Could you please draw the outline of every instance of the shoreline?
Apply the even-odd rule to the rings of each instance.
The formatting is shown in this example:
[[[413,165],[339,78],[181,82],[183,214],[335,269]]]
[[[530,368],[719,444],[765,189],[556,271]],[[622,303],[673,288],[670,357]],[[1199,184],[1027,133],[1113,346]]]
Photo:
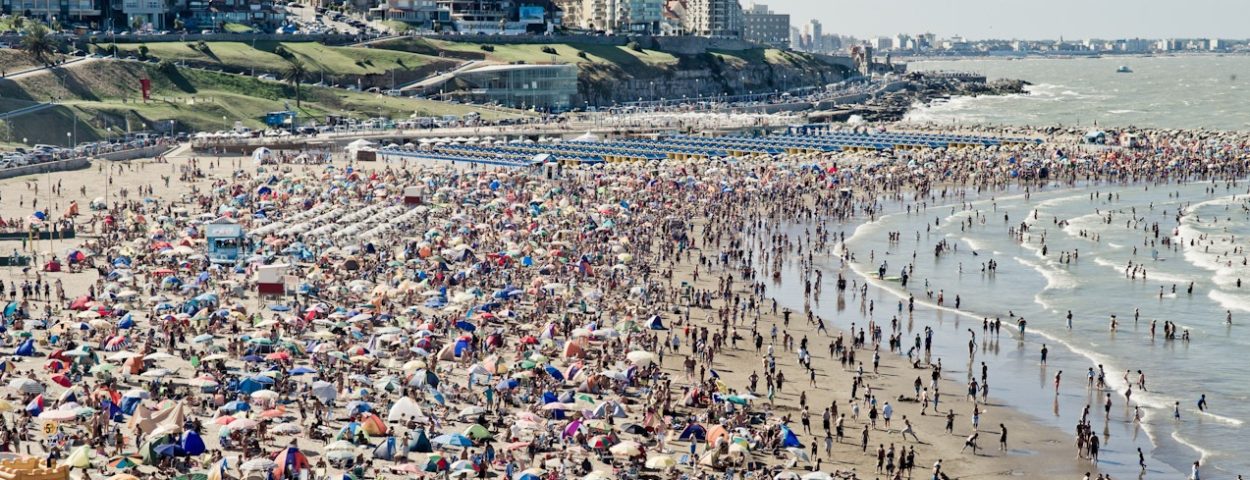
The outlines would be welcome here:
[[[1018,345],[1017,349],[1026,345],[1035,347],[1040,343],[1048,343],[1050,347],[1050,363],[1056,363],[1057,359],[1063,358],[1065,351],[1073,357],[1083,357],[1093,364],[1099,363],[1097,358],[1089,352],[1083,351],[1038,327],[1034,326],[1027,331],[1030,336],[1042,336],[1048,341],[1027,340],[1018,334],[1013,325],[1007,327],[1007,335]],[[1097,468],[1086,463],[1090,469],[1103,473],[1113,473],[1119,475],[1136,475],[1140,473],[1135,466],[1137,459],[1133,452],[1112,448],[1109,441],[1108,447],[1100,454],[1100,463],[1105,468]],[[1015,396],[1005,399],[1007,408],[1041,427],[1058,431],[1064,443],[1071,443],[1072,433],[1059,430],[1060,426],[1055,424],[1057,420],[1047,420],[1046,416],[1039,412],[1029,411],[1018,401],[1038,394],[1026,392],[1016,392],[1012,389]],[[979,325],[982,318],[995,316],[995,314],[982,315],[975,311],[937,305],[934,301],[918,296],[915,301],[918,312],[922,307],[934,311],[934,316],[939,317],[944,313],[956,316],[954,323],[958,330],[961,317],[974,326]],[[907,300],[907,292],[897,290],[894,285],[878,278],[866,269],[864,264],[852,261],[847,263],[851,271],[862,280],[869,282],[875,288],[898,301]],[[1012,362],[996,354],[988,356],[991,367],[1001,369],[1007,369],[1010,373],[1027,374],[1023,365],[1012,365]],[[1168,463],[1150,453],[1146,453],[1147,465],[1152,465],[1151,473],[1159,473],[1157,465],[1169,465],[1173,471],[1161,472],[1165,475],[1186,475],[1180,470],[1182,466]],[[887,216],[898,215],[910,215],[905,212],[890,212],[876,221],[863,224],[859,227],[867,226],[882,220]],[[1056,418],[1060,417],[1059,404],[1060,396],[1057,392],[1053,414]],[[929,206],[930,211],[939,211],[959,204]],[[1045,364],[1041,368],[1043,379],[1040,383],[1047,384],[1048,380],[1045,375],[1048,369]],[[1058,194],[1064,191],[1077,190],[1071,186],[1060,190],[1055,190],[1048,192]],[[1151,444],[1157,447],[1160,443],[1147,431]],[[1200,454],[1205,455],[1204,451],[1192,445],[1184,445]],[[860,230],[857,227],[856,233],[849,237],[847,241],[853,241]],[[993,390],[1001,395],[1005,390],[1000,386]],[[1061,458],[1070,457],[1069,450],[1065,449]],[[1143,423],[1150,421],[1150,415],[1143,417]],[[1037,352],[1030,352],[1025,355],[1034,356]],[[974,204],[985,199],[971,200]],[[994,197],[1000,201],[1005,197]],[[847,248],[844,244],[838,248]],[[985,343],[979,345],[984,349]]]

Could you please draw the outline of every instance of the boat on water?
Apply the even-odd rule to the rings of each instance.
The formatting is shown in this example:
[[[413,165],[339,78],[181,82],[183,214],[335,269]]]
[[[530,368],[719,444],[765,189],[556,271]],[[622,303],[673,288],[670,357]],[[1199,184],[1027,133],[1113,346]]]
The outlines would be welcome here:
[[[1127,66],[1124,66],[1122,65],[1115,71],[1118,73],[1130,73],[1134,72]]]

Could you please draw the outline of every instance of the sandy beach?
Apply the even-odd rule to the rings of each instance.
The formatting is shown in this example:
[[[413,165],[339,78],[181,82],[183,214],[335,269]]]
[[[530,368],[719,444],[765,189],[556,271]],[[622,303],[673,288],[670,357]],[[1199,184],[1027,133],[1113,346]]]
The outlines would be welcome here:
[[[31,216],[33,198],[56,219],[76,201],[79,238],[24,245],[35,256],[32,268],[5,267],[6,294],[25,282],[50,284],[50,300],[39,291],[11,297],[21,312],[9,320],[2,347],[13,353],[4,371],[6,426],[0,446],[65,465],[73,477],[107,478],[115,474],[224,477],[401,478],[834,478],[1079,478],[1097,466],[1074,456],[1072,436],[990,394],[968,396],[968,383],[1000,375],[961,358],[925,355],[908,347],[933,331],[946,350],[968,341],[948,331],[959,317],[923,301],[913,310],[851,268],[842,240],[875,217],[879,199],[904,205],[903,188],[861,182],[850,199],[826,184],[830,173],[793,164],[726,165],[724,170],[679,163],[637,177],[629,170],[576,172],[552,182],[515,170],[456,172],[395,164],[257,165],[248,158],[203,156],[181,148],[167,157],[1,181],[0,215],[10,222]],[[239,218],[254,235],[251,257],[234,267],[208,265],[201,226],[224,215]],[[289,288],[302,294],[261,299],[255,292],[256,270],[290,255]],[[976,339],[978,352],[1024,341],[1006,331]],[[404,205],[404,186],[419,186],[419,204]],[[22,241],[9,240],[0,251],[23,250]],[[88,206],[106,196],[110,212]],[[54,256],[62,271],[43,271]],[[676,179],[699,176],[698,188]]]

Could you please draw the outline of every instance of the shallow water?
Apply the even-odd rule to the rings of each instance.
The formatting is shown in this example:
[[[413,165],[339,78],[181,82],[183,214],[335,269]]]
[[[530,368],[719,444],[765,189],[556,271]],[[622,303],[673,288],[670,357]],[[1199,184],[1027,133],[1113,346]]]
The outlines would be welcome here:
[[[895,207],[878,221],[859,227],[846,243],[855,256],[854,269],[872,275],[887,261],[887,276],[897,275],[904,265],[914,262],[914,274],[906,288],[897,282],[873,281],[898,295],[914,294],[918,303],[931,302],[924,285],[944,294],[947,308],[906,329],[905,346],[924,325],[936,323],[935,356],[946,358],[948,376],[966,375],[968,328],[977,333],[977,359],[990,363],[991,396],[1070,433],[1086,404],[1091,404],[1091,421],[1104,440],[1103,472],[1136,474],[1136,447],[1167,465],[1151,462],[1151,472],[1174,474],[1200,458],[1206,472],[1246,472],[1250,461],[1229,447],[1250,442],[1250,433],[1239,427],[1250,417],[1250,385],[1239,381],[1250,337],[1240,333],[1250,325],[1250,292],[1237,286],[1238,277],[1250,282],[1250,268],[1241,264],[1244,255],[1225,255],[1250,243],[1250,214],[1244,206],[1250,197],[1244,184],[1208,194],[1209,182],[1179,185],[1095,186],[1034,192],[1027,197],[1017,192],[972,201],[972,209],[946,206],[910,214]],[[1140,426],[1132,422],[1133,409],[1125,403],[1123,374],[1129,369],[1146,373],[1148,392],[1133,391],[1132,404],[1142,406],[1145,417]],[[1086,387],[1086,370],[1103,364],[1110,388],[1105,392]],[[1003,339],[987,343],[980,327],[982,317],[1003,319]],[[1191,333],[1191,342],[1163,340],[1163,321],[1170,320]],[[888,323],[899,297],[878,296],[876,319]],[[1022,221],[1030,225],[1022,244],[1008,234],[1008,227],[1018,227]],[[1128,262],[1145,265],[1145,279],[1125,276]],[[959,248],[935,257],[934,245],[942,239]],[[1185,248],[1160,245],[1158,239],[1179,234]],[[1019,339],[1012,314],[1027,319],[1026,335]],[[1110,392],[1113,405],[1109,419],[1102,414],[1103,394]],[[1039,350],[1044,342],[1050,348],[1049,366],[1039,365]],[[1053,377],[1058,370],[1065,372],[1060,395],[1054,395]],[[1195,408],[1199,394],[1206,394],[1211,408],[1204,414]],[[981,273],[982,262],[998,261],[998,273]],[[1171,420],[1171,405],[1181,402],[1181,422]],[[825,292],[833,292],[836,275],[826,275]],[[1070,264],[1060,261],[1064,252],[1080,252]],[[891,246],[886,236],[901,231],[902,240]],[[1073,329],[1066,329],[1065,313],[1073,311]],[[829,259],[822,268],[836,271],[838,259]],[[1150,322],[1158,320],[1156,338],[1149,337]],[[1117,332],[1110,332],[1111,314],[1119,319]],[[1226,310],[1233,312],[1233,326],[1225,325]],[[817,310],[834,317],[831,304]],[[956,294],[962,301],[958,312],[952,308]],[[1160,226],[1157,240],[1147,228]],[[1176,215],[1181,207],[1188,213],[1178,222]],[[931,203],[961,203],[939,198]],[[1140,320],[1134,323],[1134,309],[1140,309]],[[1069,221],[1063,229],[1054,222]]]
[[[913,111],[907,116],[908,120],[1023,125],[1064,125],[1143,126],[1163,128],[1209,128],[1227,130],[1244,130],[1250,127],[1250,120],[1243,113],[1250,109],[1250,56],[1223,56],[1206,55],[1167,57],[1119,57],[1063,59],[992,59],[912,62],[909,70],[951,70],[984,73],[989,79],[1004,78],[1027,80],[1032,83],[1029,95],[958,97]],[[1120,65],[1130,66],[1134,73],[1115,73]]]

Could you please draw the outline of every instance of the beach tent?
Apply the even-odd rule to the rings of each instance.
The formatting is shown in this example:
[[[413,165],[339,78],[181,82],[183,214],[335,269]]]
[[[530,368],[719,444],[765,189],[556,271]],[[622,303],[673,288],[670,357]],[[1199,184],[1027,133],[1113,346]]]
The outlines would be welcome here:
[[[187,431],[183,433],[180,443],[179,444],[185,455],[190,456],[197,456],[203,454],[206,450],[206,446],[199,434],[194,431]]]
[[[14,355],[19,356],[26,356],[24,357],[34,356],[36,352],[35,348],[35,344],[33,339],[28,338],[19,345],[14,351]]]
[[[310,464],[306,456],[296,447],[288,447],[275,454],[274,461],[275,465],[272,470],[273,478],[278,479],[285,478],[288,471],[298,477],[299,472],[305,469],[310,468]]]
[[[407,447],[409,452],[426,453],[432,452],[432,445],[424,430],[418,430],[416,437],[410,441]]]
[[[648,328],[652,330],[667,330],[667,328],[662,322],[662,318],[658,315],[653,315],[650,319],[648,323]]]
[[[705,440],[707,431],[705,427],[696,423],[691,423],[685,427],[679,436],[679,440],[688,441],[686,440],[696,439],[701,441]]]
[[[89,468],[91,465],[91,461],[94,455],[88,445],[83,445],[73,451],[62,463],[62,465],[82,469]]]
[[[388,437],[383,441],[373,450],[373,457],[379,459],[388,461],[393,460],[396,452],[396,439],[393,437]]]
[[[790,447],[803,448],[803,444],[799,440],[794,432],[787,426],[781,426],[782,432],[782,447]]]
[[[408,397],[402,397],[389,409],[387,420],[388,422],[401,421],[410,418],[423,418],[424,416],[422,409],[415,401]]]
[[[263,164],[272,160],[273,155],[271,149],[264,147],[259,147],[253,151],[251,157],[253,162],[257,164]]]

